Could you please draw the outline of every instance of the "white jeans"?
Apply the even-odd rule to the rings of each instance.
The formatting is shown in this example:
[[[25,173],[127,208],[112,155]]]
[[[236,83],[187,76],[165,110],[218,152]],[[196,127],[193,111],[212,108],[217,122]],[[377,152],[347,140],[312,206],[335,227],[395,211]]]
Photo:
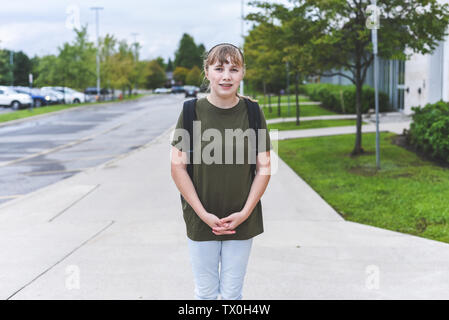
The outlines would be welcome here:
[[[200,300],[213,300],[218,299],[218,294],[221,294],[221,300],[241,300],[244,279],[253,239],[242,240],[204,241],[194,241],[187,238],[194,277],[195,289],[195,299]],[[219,272],[219,265],[221,261],[221,266]]]

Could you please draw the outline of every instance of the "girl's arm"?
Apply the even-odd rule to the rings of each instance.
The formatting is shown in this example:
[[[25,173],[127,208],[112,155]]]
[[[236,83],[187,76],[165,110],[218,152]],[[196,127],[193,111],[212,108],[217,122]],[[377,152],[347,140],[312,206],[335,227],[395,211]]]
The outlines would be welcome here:
[[[245,218],[248,218],[264,193],[271,177],[271,165],[270,150],[258,153],[257,157],[256,166],[256,174],[254,179],[246,202],[244,208],[240,211],[244,214]]]
[[[241,211],[233,213],[224,218],[220,219],[221,223],[225,224],[228,223],[228,226],[218,227],[214,227],[213,230],[214,234],[219,235],[224,234],[229,230],[233,230],[247,219],[251,214],[254,208],[265,191],[271,176],[271,170],[270,151],[258,153],[256,167],[256,174],[254,179],[246,202],[244,207]]]
[[[187,156],[186,152],[183,152],[176,148],[177,147],[172,146],[171,167],[171,175],[177,187],[186,201],[188,202],[200,218],[203,219],[208,213],[203,206],[197,194],[191,179],[187,171]]]
[[[171,165],[171,175],[177,187],[186,201],[188,202],[200,219],[212,228],[217,227],[224,228],[228,227],[228,224],[221,222],[219,218],[215,215],[206,211],[199,198],[192,181],[187,171],[187,154],[177,149],[176,147],[172,146]],[[232,234],[236,232],[233,230],[226,230],[221,233],[224,234]]]

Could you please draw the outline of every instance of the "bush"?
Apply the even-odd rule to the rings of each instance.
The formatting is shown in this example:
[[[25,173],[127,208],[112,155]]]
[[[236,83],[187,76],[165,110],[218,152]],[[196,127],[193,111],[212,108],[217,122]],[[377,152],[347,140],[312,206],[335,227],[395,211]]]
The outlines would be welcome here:
[[[313,100],[321,102],[323,107],[339,113],[345,114],[349,113],[353,114],[356,113],[356,108],[355,104],[356,100],[356,89],[355,85],[339,85],[324,83],[313,83],[311,84],[306,84],[301,86],[302,91]],[[375,102],[374,89],[369,86],[365,85],[362,88],[362,113],[367,113],[369,109],[375,109]],[[382,92],[379,92],[379,112],[391,111],[391,108],[388,95]]]
[[[427,104],[424,108],[416,107],[410,108],[415,112],[412,116],[413,120],[407,135],[408,142],[429,155],[434,158],[449,162],[449,104],[441,100],[434,104]]]

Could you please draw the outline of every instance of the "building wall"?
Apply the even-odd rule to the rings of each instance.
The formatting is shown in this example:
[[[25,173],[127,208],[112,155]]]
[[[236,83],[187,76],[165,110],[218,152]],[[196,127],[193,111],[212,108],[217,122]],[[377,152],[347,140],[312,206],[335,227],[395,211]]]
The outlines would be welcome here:
[[[405,72],[405,84],[406,90],[404,100],[404,112],[407,114],[413,114],[411,108],[416,106],[423,107],[429,103],[434,103],[440,100],[449,101],[449,40],[447,36],[443,41],[440,42],[432,53],[424,55],[420,54],[413,54],[410,59],[406,61]],[[438,3],[449,3],[449,0],[439,0]]]
[[[428,73],[427,71],[429,67],[429,57],[425,55],[418,54],[414,54],[410,59],[405,62],[405,84],[406,90],[404,94],[404,113],[408,114],[412,113],[411,107],[420,105],[421,106],[425,105],[425,104],[428,99],[428,83],[429,85]]]

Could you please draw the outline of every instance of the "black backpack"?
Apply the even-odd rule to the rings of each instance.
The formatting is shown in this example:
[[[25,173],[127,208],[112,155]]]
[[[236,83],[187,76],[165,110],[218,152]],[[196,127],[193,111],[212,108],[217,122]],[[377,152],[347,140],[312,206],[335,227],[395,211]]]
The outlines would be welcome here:
[[[193,121],[197,119],[195,109],[197,98],[196,98],[185,101],[183,107],[183,128],[189,132],[190,140],[190,149],[187,156],[188,156],[190,160],[187,164],[187,171],[193,183]],[[252,101],[244,96],[243,98],[247,106],[248,114],[249,128],[254,129],[256,133],[256,158],[258,153],[258,131],[261,127],[260,107],[257,102]],[[256,173],[256,164],[251,164],[251,172],[252,179],[253,181]],[[184,199],[181,193],[181,201]]]

